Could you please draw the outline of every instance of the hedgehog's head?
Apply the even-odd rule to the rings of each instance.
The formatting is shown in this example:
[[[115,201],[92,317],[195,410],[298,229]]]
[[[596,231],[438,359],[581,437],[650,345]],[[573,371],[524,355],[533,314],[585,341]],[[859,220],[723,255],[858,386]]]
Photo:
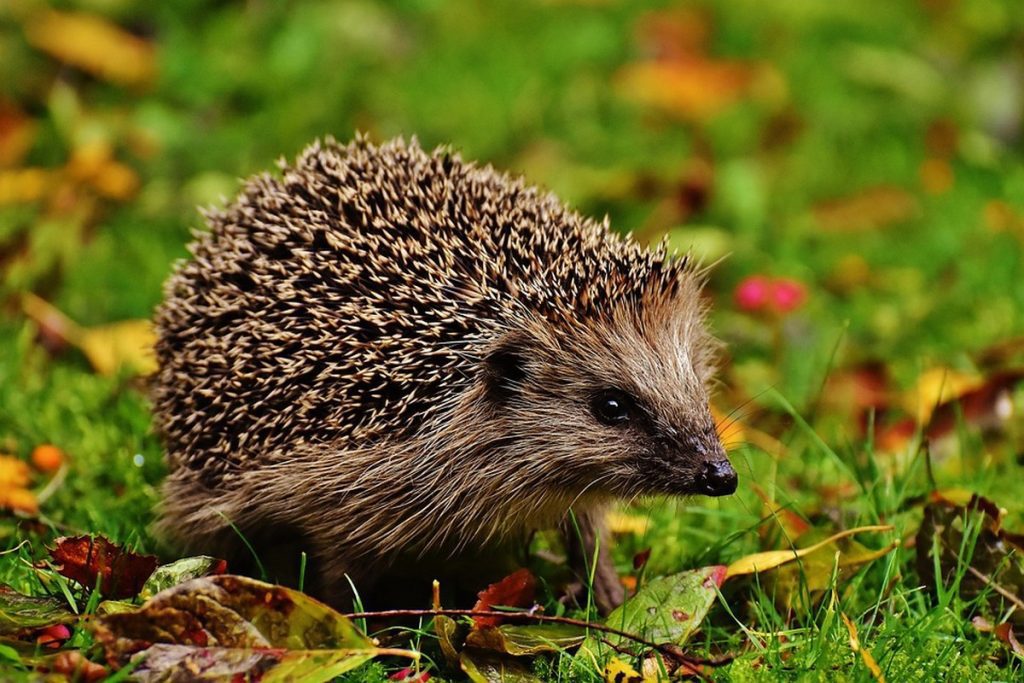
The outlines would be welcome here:
[[[642,287],[638,297],[626,297],[597,312],[572,318],[537,316],[506,332],[488,351],[482,376],[492,417],[501,426],[502,440],[524,459],[524,465],[577,494],[583,490],[626,496],[664,493],[720,496],[734,493],[738,478],[726,455],[709,408],[708,395],[718,344],[705,329],[699,295],[700,279],[684,270],[667,286],[663,278]]]

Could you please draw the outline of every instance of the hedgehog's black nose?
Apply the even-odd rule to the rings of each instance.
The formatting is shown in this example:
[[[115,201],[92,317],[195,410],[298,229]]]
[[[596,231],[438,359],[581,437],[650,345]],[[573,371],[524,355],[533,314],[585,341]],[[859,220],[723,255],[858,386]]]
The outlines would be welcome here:
[[[700,493],[711,496],[722,496],[734,493],[737,487],[737,474],[727,459],[707,461],[698,476],[697,485]]]

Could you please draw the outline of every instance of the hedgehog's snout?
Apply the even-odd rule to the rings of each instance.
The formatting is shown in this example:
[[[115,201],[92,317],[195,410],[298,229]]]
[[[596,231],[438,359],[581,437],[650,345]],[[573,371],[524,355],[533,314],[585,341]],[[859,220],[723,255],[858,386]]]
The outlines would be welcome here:
[[[727,458],[716,459],[705,461],[697,477],[696,483],[700,494],[716,497],[730,495],[736,491],[738,480],[737,473]]]

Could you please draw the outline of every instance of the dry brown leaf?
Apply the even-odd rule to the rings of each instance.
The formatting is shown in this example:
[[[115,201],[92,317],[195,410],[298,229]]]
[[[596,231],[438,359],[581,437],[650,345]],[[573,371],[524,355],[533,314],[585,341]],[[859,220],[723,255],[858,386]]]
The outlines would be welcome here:
[[[123,85],[135,86],[147,84],[153,79],[155,72],[155,56],[152,44],[131,34],[112,23],[98,16],[82,13],[50,11],[43,11],[28,21],[25,28],[26,37],[31,44],[61,61],[79,68],[101,78]]]
[[[813,210],[814,216],[821,229],[828,232],[853,232],[880,228],[908,220],[918,214],[919,206],[917,199],[907,191],[897,187],[884,185],[869,188],[851,196],[818,203]]]

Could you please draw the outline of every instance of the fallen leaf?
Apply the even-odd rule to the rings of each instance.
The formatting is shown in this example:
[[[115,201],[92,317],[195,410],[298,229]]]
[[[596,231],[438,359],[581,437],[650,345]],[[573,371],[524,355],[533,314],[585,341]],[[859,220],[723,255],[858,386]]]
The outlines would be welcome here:
[[[10,170],[0,171],[0,205],[22,204],[34,202],[42,198],[55,180],[54,172],[40,168],[23,168]]]
[[[1013,653],[1019,657],[1024,658],[1024,648],[1018,640],[1012,626],[1009,622],[1005,622],[995,627],[993,631],[997,638],[1007,645]]]
[[[641,683],[644,677],[631,666],[618,657],[611,657],[605,665],[603,672],[603,676],[605,683]]]
[[[7,487],[20,488],[27,486],[30,480],[30,470],[28,464],[22,460],[8,455],[0,455],[0,490]]]
[[[734,576],[757,573],[774,569],[807,556],[843,538],[859,533],[889,531],[894,528],[890,525],[869,525],[842,531],[808,547],[794,550],[780,550],[768,551],[751,554],[737,560],[728,566],[726,575],[729,579]],[[883,555],[891,551],[892,547],[887,547],[875,552]]]
[[[87,589],[93,589],[100,580],[100,592],[105,596],[113,599],[132,597],[139,593],[147,580],[157,567],[157,560],[155,556],[137,554],[114,544],[102,536],[84,536],[63,537],[56,539],[56,546],[50,552],[59,573],[77,582]]]
[[[753,70],[749,64],[737,61],[713,60],[698,56],[686,56],[675,60],[639,62],[622,67],[614,78],[616,89],[625,98],[658,109],[687,121],[703,121],[717,114],[742,98],[752,80]]]
[[[853,232],[883,228],[898,223],[908,221],[919,213],[919,205],[916,199],[907,191],[897,187],[884,185],[869,188],[848,197],[820,202],[813,209],[814,216],[820,228],[827,232]]]
[[[618,630],[635,635],[655,643],[682,645],[697,631],[718,595],[718,589],[727,575],[725,566],[710,566],[655,579],[645,584],[635,595],[609,614],[604,623]],[[592,632],[577,652],[576,660],[599,662],[601,653],[606,652],[605,643],[615,647],[630,647],[636,642],[615,634]]]
[[[143,376],[151,374],[156,371],[157,365],[153,349],[156,341],[156,335],[149,320],[127,320],[119,322],[84,329],[79,341],[79,346],[99,373],[106,375],[114,375],[124,367]]]
[[[1010,532],[1002,527],[1004,511],[992,501],[976,494],[963,506],[955,502],[963,497],[955,492],[932,492],[924,509],[924,517],[916,535],[916,567],[923,584],[935,592],[940,581],[947,586],[958,573],[963,574],[957,583],[961,596],[968,600],[984,594],[990,609],[1000,610],[1005,600],[1020,605],[1020,596],[1024,594],[1024,534]],[[965,573],[962,560],[964,545],[969,538],[975,541]],[[1014,610],[1010,618],[1015,623],[1024,624],[1024,610]]]
[[[621,511],[616,510],[608,513],[605,518],[605,525],[607,530],[612,534],[621,535],[631,534],[642,536],[647,532],[649,525],[649,520],[646,516],[626,513]]]
[[[122,164],[114,159],[114,150],[108,141],[101,138],[80,145],[74,149],[65,169],[69,176],[80,182],[86,183],[92,186],[101,194],[111,199],[124,200],[130,198],[138,188],[139,180],[133,169]]]
[[[927,424],[934,410],[942,404],[956,399],[983,384],[983,379],[975,375],[958,372],[949,368],[937,367],[923,372],[918,378],[913,388],[904,395],[901,403],[906,412],[914,416],[919,424]]]
[[[47,10],[39,13],[25,24],[25,35],[32,45],[63,62],[79,68],[101,78],[123,85],[139,86],[149,83],[155,74],[155,56],[152,44],[95,15]]]
[[[529,570],[524,568],[517,571],[490,585],[478,594],[478,599],[473,608],[474,611],[491,611],[495,606],[516,607],[526,607],[532,604],[536,587],[536,579]],[[479,616],[474,618],[474,629],[487,628],[496,626],[501,623],[501,617]]]
[[[209,556],[196,556],[178,560],[156,568],[145,582],[139,593],[139,597],[145,600],[150,598],[158,593],[193,579],[205,576],[225,574],[227,570],[227,561]]]
[[[456,645],[456,640],[459,629],[458,623],[451,617],[444,615],[436,615],[433,620],[435,633],[438,637],[438,641],[445,659],[450,666],[456,666],[459,662],[459,649]]]
[[[7,101],[0,100],[0,168],[15,166],[20,163],[31,148],[35,140],[37,127],[36,122],[28,116],[17,106]]]
[[[586,634],[585,629],[569,624],[505,625],[472,631],[467,635],[466,646],[495,651],[515,656],[531,655],[546,652],[555,652],[578,646],[584,641]]]
[[[190,680],[222,680],[226,679],[274,681],[302,680],[312,682],[327,681],[382,654],[418,658],[418,652],[378,648],[343,615],[298,591],[230,574],[195,579],[157,594],[136,610],[101,616],[90,623],[97,642],[103,645],[112,667],[136,664],[131,676],[138,680],[165,680],[174,671],[190,670]]]
[[[859,653],[862,659],[874,678],[881,683],[885,683],[885,677],[877,663],[870,652],[862,647],[860,643],[856,626],[844,612],[839,613],[849,633],[849,640],[851,648],[855,653]]]
[[[66,602],[49,596],[39,597],[24,595],[5,585],[0,585],[0,635],[9,635],[33,631],[58,624],[73,623],[79,617],[71,612]]]
[[[35,494],[26,488],[30,481],[30,470],[28,464],[18,458],[7,455],[0,455],[0,509],[6,509],[31,514],[38,513],[38,504]]]
[[[60,674],[67,680],[79,683],[97,683],[107,678],[111,674],[106,667],[87,660],[79,651],[65,651],[53,656],[53,659],[45,659],[35,667],[37,672]]]
[[[36,323],[40,330],[52,343],[59,341],[79,348],[98,372],[105,375],[113,375],[125,369],[143,375],[152,374],[157,368],[154,350],[156,338],[151,322],[147,320],[128,320],[92,327],[81,327],[48,302],[30,293],[26,293],[22,300],[22,307],[26,315]]]
[[[533,673],[529,666],[512,657],[499,655],[491,652],[468,649],[462,652],[459,661],[460,667],[472,683],[539,683],[540,679]]]
[[[36,496],[32,491],[25,489],[12,488],[8,489],[0,490],[0,508],[32,515],[38,514],[39,509],[39,504]]]
[[[1010,393],[1016,385],[1024,381],[1024,369],[1014,369],[994,374],[981,383],[967,385],[953,390],[955,396],[937,406],[931,413],[925,431],[925,436],[931,440],[936,441],[952,435],[962,419],[964,423],[982,430],[993,430],[1003,427],[1013,414],[1013,404]]]

